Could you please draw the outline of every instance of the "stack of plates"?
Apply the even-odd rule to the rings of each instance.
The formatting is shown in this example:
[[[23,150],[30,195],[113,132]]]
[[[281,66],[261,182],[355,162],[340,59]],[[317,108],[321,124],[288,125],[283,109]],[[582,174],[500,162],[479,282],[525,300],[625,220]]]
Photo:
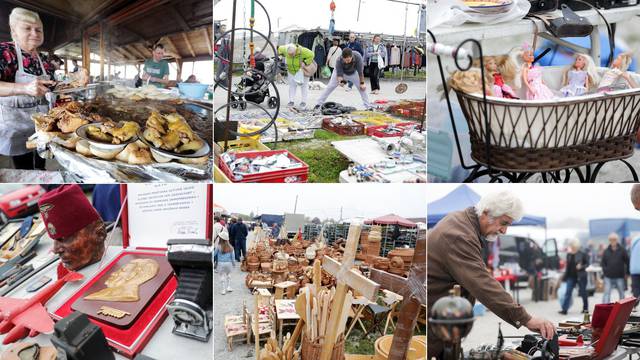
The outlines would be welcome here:
[[[510,10],[514,3],[514,0],[464,0],[464,4],[472,10],[473,12],[485,14],[497,14],[506,12]]]

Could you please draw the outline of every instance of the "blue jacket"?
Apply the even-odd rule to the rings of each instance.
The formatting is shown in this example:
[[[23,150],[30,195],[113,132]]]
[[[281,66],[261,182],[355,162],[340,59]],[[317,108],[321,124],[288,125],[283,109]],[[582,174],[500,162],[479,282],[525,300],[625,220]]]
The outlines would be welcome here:
[[[238,244],[238,241],[245,241],[247,237],[248,233],[248,229],[246,225],[246,224],[238,222],[235,226],[234,229],[234,235],[233,239],[235,240],[236,244]]]
[[[632,242],[630,249],[630,261],[629,266],[630,274],[635,275],[640,275],[640,237],[636,237]]]
[[[364,52],[361,44],[357,41],[353,42],[355,43],[348,42],[346,45],[346,48],[349,48],[353,50],[354,51],[356,51],[361,54],[360,55],[364,56]]]
[[[235,256],[234,251],[233,251],[226,253],[221,252],[219,249],[216,249],[218,261],[218,263],[226,263],[230,262],[231,263],[235,266]]]

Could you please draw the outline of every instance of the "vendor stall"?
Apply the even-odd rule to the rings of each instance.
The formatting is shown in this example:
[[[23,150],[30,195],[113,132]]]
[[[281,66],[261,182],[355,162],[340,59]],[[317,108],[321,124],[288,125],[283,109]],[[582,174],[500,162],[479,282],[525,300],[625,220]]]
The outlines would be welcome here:
[[[98,256],[88,260],[84,251],[73,254],[61,249],[56,236],[74,230],[74,225],[64,220],[66,210],[57,207],[58,201],[69,201],[69,193],[84,194],[73,185],[63,186],[44,195],[40,203],[40,215],[44,217],[47,231],[39,234],[35,257],[22,263],[22,267],[30,270],[12,280],[15,284],[2,293],[0,304],[4,312],[12,303],[35,298],[48,291],[47,297],[41,304],[45,312],[40,315],[32,314],[29,323],[20,326],[19,316],[12,320],[16,329],[26,326],[35,337],[21,340],[22,335],[16,330],[3,335],[3,356],[26,343],[39,343],[41,352],[50,351],[58,352],[58,356],[80,359],[118,359],[133,358],[141,354],[153,359],[211,356],[212,347],[210,338],[211,320],[211,209],[211,187],[204,185],[121,185],[122,208],[117,221],[107,227],[101,242],[96,243]],[[88,203],[81,204],[74,200],[80,211],[75,215],[76,225],[92,218],[84,210],[92,206]],[[201,283],[200,290],[184,292],[184,282]],[[50,318],[52,331],[44,331],[40,324]],[[86,338],[77,338],[73,331],[84,331]],[[192,205],[186,208],[175,205],[186,201]],[[184,307],[184,300],[192,301],[190,310]],[[91,243],[84,242],[84,247],[93,249]],[[50,286],[57,286],[57,291],[49,292]],[[71,243],[84,240],[77,236]],[[50,252],[52,247],[61,260]],[[183,316],[188,310],[191,316]],[[8,344],[16,341],[20,344]]]
[[[209,181],[212,171],[211,151],[212,141],[212,97],[206,94],[210,86],[197,81],[212,82],[211,73],[202,64],[212,63],[212,13],[210,1],[194,1],[178,5],[161,1],[146,2],[134,1],[89,1],[70,8],[67,3],[55,0],[41,1],[20,1],[19,5],[39,15],[47,31],[42,49],[63,59],[60,69],[51,76],[56,82],[46,95],[49,110],[41,109],[30,115],[35,127],[25,147],[48,160],[46,166],[68,182],[152,182]],[[7,2],[0,4],[2,14],[8,14],[15,6]],[[1,28],[0,40],[9,40],[7,28]]]

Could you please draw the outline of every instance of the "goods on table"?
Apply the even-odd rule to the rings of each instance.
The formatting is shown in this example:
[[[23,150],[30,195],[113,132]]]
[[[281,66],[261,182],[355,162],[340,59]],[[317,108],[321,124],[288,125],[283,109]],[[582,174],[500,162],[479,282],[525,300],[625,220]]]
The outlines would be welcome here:
[[[228,152],[221,155],[221,159],[225,162],[234,175],[244,175],[268,172],[281,170],[298,168],[303,166],[303,164],[291,158],[285,153],[281,153],[268,156],[258,156],[254,158],[244,157],[239,157],[233,152]]]
[[[173,96],[169,93],[158,88],[152,85],[148,85],[138,88],[132,88],[121,86],[116,85],[115,87],[106,91],[106,93],[120,99],[128,99],[134,101],[139,101],[147,99],[154,100],[160,100],[160,101],[173,99],[176,96]]]
[[[104,283],[107,287],[99,291],[86,296],[84,300],[96,300],[124,302],[135,301],[139,301],[139,286],[152,279],[158,274],[159,269],[159,265],[154,259],[135,259],[111,274]]]
[[[201,149],[205,144],[193,131],[182,116],[176,113],[162,115],[157,112],[152,112],[146,123],[146,127],[142,134],[144,138],[158,148],[180,154],[191,154]]]

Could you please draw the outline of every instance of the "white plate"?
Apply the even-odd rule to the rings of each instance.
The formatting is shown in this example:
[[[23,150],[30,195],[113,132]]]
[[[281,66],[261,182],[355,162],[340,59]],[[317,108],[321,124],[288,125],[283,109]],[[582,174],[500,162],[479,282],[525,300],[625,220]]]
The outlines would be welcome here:
[[[209,155],[211,151],[211,147],[207,142],[203,140],[196,134],[195,135],[203,142],[204,146],[196,152],[192,154],[180,154],[170,151],[155,147],[153,143],[144,138],[143,133],[143,129],[141,129],[138,135],[139,139],[147,145],[150,149],[155,158],[160,162],[165,162],[167,161],[158,160],[158,158],[163,159],[163,158],[179,160],[185,159],[200,158]]]
[[[138,137],[139,136],[135,135],[127,141],[120,144],[116,144],[100,142],[92,139],[87,136],[86,132],[87,126],[100,126],[101,123],[91,123],[80,126],[76,131],[76,134],[81,138],[86,140],[93,146],[99,149],[104,150],[108,150],[108,151],[112,150],[123,149],[129,144],[137,141]]]

